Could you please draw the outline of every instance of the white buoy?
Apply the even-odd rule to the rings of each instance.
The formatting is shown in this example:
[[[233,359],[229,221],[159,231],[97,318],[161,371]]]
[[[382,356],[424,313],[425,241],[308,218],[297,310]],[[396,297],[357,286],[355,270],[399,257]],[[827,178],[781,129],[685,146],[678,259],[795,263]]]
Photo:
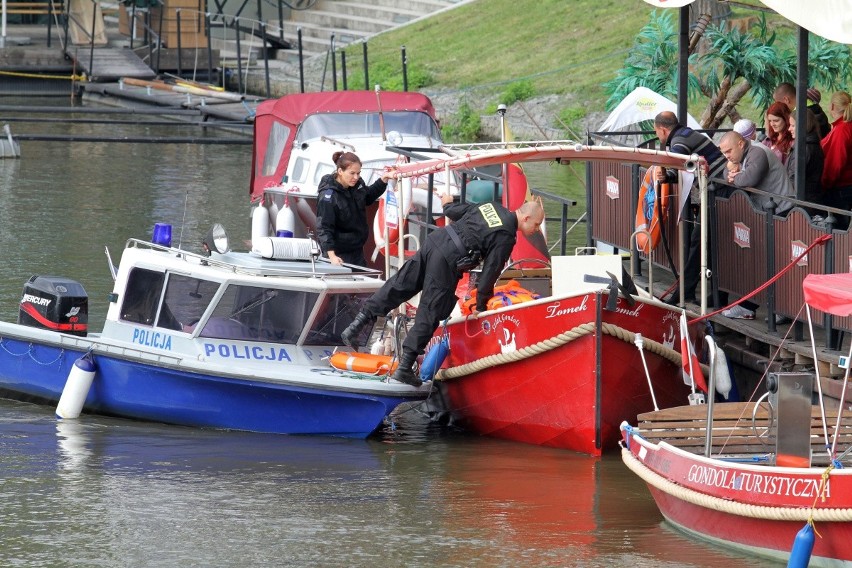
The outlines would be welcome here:
[[[95,375],[95,365],[90,351],[76,360],[67,380],[56,409],[56,416],[61,419],[78,418],[81,412]]]
[[[279,210],[275,222],[276,236],[283,237],[293,237],[295,229],[295,214],[286,201]]]
[[[252,229],[251,234],[253,243],[257,242],[261,239],[269,236],[270,217],[268,209],[262,205],[258,205],[252,212]]]

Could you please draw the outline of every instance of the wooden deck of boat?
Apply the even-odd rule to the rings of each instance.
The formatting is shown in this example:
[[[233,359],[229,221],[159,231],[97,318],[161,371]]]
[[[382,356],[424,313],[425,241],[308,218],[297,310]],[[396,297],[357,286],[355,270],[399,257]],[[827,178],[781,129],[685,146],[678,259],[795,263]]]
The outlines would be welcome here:
[[[712,437],[712,454],[734,455],[767,454],[774,452],[774,440],[765,434],[769,424],[768,404],[762,403],[754,413],[755,402],[719,403],[714,405]],[[677,407],[641,414],[636,418],[640,436],[653,442],[665,441],[671,445],[695,453],[703,453],[706,443],[707,405]],[[811,442],[813,466],[827,465],[828,461],[825,449],[823,429],[819,406],[812,406]],[[852,410],[846,410],[843,415],[837,445],[838,453],[852,445]],[[838,411],[826,409],[829,440],[833,439]]]

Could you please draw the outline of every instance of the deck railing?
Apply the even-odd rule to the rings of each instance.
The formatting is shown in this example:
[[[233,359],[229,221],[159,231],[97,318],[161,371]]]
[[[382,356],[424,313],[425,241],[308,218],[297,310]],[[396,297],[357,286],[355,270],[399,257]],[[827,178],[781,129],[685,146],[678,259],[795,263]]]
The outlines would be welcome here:
[[[718,260],[716,271],[720,291],[729,293],[732,301],[753,291],[786,266],[817,238],[829,234],[833,237],[825,246],[815,248],[774,284],[756,295],[752,300],[766,307],[770,315],[775,314],[799,319],[797,325],[801,326],[804,314],[800,312],[803,302],[802,281],[808,273],[835,273],[852,271],[852,237],[847,230],[837,230],[829,223],[814,219],[805,208],[830,221],[847,217],[850,213],[814,204],[791,200],[797,205],[784,217],[757,208],[750,195],[757,197],[758,190],[737,189],[727,198],[714,196],[709,229],[717,236],[709,244],[710,256]],[[632,253],[633,258],[649,261],[629,240],[633,230],[642,171],[636,165],[589,163],[587,167],[590,246],[602,242]],[[827,348],[838,349],[841,336],[838,332],[852,331],[852,318],[840,318],[814,311],[814,322],[827,330]],[[680,236],[677,224],[677,213],[673,202],[664,228],[673,258],[676,262]],[[651,255],[650,260],[656,266],[672,271],[671,263],[660,245]],[[776,329],[774,317],[768,317],[767,330],[773,333]],[[796,333],[801,338],[801,327]]]

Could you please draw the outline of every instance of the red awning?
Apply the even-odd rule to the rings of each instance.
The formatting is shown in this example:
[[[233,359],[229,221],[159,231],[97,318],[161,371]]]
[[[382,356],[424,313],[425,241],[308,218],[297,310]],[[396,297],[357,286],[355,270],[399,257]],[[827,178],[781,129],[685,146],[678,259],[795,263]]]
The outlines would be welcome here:
[[[808,274],[803,281],[803,290],[806,303],[813,308],[841,317],[852,315],[852,273],[840,273],[838,274]]]

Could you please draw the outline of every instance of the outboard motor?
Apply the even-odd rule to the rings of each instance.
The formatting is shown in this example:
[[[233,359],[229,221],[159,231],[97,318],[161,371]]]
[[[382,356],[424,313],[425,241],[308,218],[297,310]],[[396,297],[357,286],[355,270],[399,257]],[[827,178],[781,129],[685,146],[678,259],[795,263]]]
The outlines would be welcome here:
[[[42,329],[46,329],[81,336],[87,336],[88,312],[88,297],[81,284],[73,280],[61,277],[43,276],[36,275],[31,277],[24,287],[20,307],[18,319],[19,324]]]

